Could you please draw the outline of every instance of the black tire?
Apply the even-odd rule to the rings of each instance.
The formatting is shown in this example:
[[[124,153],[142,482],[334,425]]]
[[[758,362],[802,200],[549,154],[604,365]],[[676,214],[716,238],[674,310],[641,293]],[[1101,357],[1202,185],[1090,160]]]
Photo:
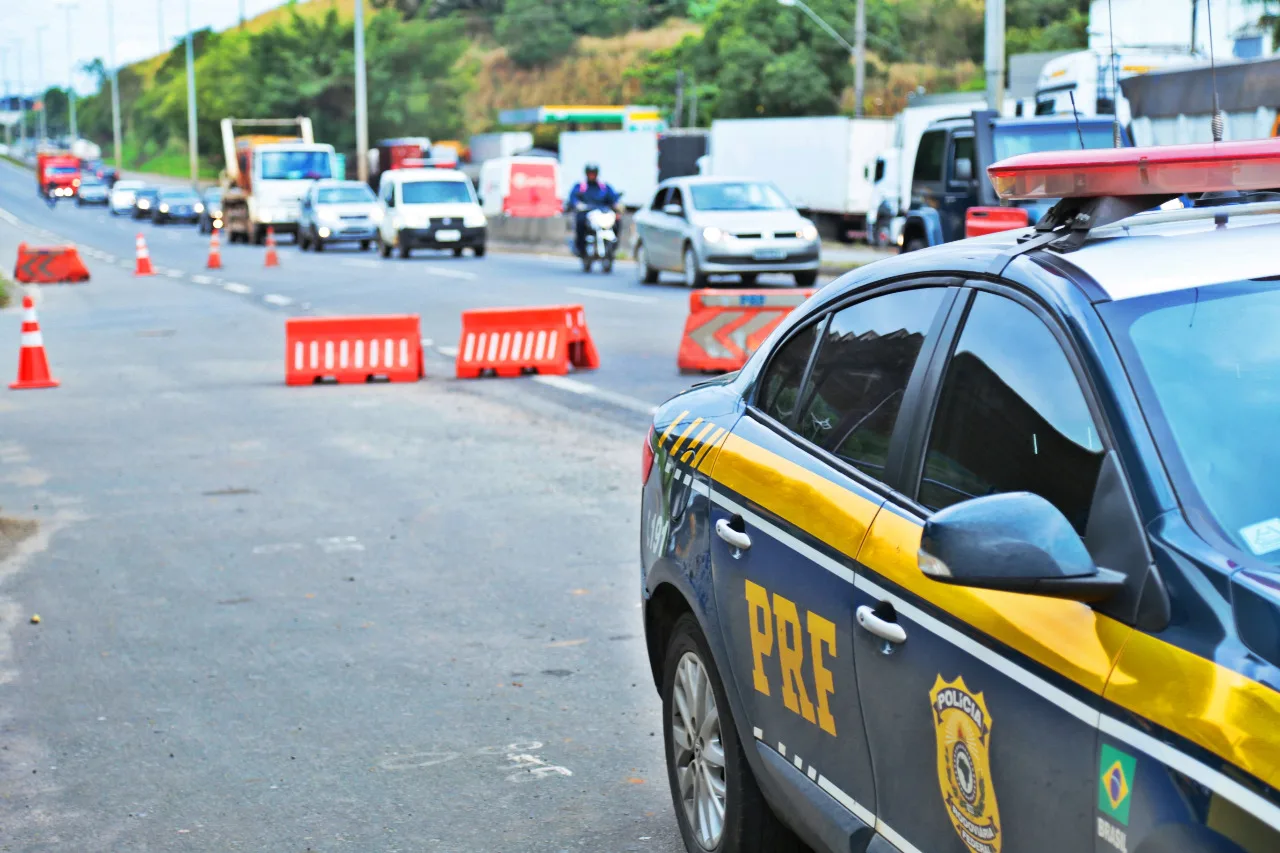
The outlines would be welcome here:
[[[657,282],[659,277],[659,272],[648,264],[647,250],[642,242],[637,242],[636,249],[637,279],[643,284],[653,284]]]
[[[900,252],[902,254],[923,250],[928,247],[924,239],[920,237],[913,237],[905,242]]]
[[[591,255],[585,254],[581,258],[582,271],[589,274],[592,270],[595,258]]]
[[[686,245],[682,258],[682,271],[686,285],[692,288],[705,288],[708,284],[708,277],[698,269],[696,254],[691,245]],[[690,263],[693,267],[690,272]]]
[[[359,242],[359,247],[361,251],[368,251],[372,242],[368,240],[363,240]]]
[[[463,247],[456,247],[452,250],[454,257],[461,257],[464,251]]]
[[[300,250],[305,252],[309,249],[310,244],[309,240],[300,233],[299,235],[298,244]]]
[[[613,254],[609,252],[601,261],[601,271],[605,274],[611,274],[613,270],[614,260]]]
[[[378,251],[381,257],[385,259],[390,259],[392,252],[392,247],[384,242],[379,237],[378,244]]]
[[[252,226],[252,241],[254,245],[265,245],[265,229],[261,228],[261,226]]]
[[[806,271],[804,272],[797,272],[793,274],[796,285],[802,288],[811,288],[816,284],[818,277],[818,271]]]
[[[476,258],[483,258],[486,253],[486,244],[481,244],[473,248],[473,253]]]
[[[747,287],[756,286],[758,279],[758,273],[742,273],[740,276],[742,286]]]
[[[673,625],[664,660],[662,682],[663,741],[670,787],[678,824],[686,849],[690,851],[706,850],[691,824],[681,794],[675,759],[673,732],[675,691],[678,666],[687,653],[695,655],[705,672],[710,683],[720,719],[720,743],[724,753],[725,811],[722,834],[710,853],[801,853],[805,848],[789,829],[780,822],[762,795],[747,760],[724,688],[713,661],[708,644],[694,616],[686,612]]]
[[[319,253],[324,251],[325,247],[325,243],[323,239],[316,237],[312,245],[315,252]],[[301,239],[300,235],[295,239]]]
[[[409,259],[411,256],[411,248],[402,241],[399,250],[399,257],[402,259]]]

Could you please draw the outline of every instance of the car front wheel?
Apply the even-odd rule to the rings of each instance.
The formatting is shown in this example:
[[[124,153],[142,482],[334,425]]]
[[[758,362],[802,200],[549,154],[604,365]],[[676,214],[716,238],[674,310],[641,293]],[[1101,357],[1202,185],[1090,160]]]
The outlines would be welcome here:
[[[674,623],[665,658],[662,689],[664,734],[669,780],[679,826],[687,851],[715,853],[797,853],[805,848],[776,817],[761,793],[748,764],[720,678],[715,669],[706,639],[692,614],[685,614]]]
[[[647,249],[643,243],[638,243],[636,250],[636,255],[635,259],[637,280],[642,284],[652,284],[658,282],[658,271],[650,266]]]
[[[705,287],[707,283],[707,278],[699,269],[696,253],[691,245],[686,246],[683,259],[683,271],[685,286],[692,288],[698,288]]]

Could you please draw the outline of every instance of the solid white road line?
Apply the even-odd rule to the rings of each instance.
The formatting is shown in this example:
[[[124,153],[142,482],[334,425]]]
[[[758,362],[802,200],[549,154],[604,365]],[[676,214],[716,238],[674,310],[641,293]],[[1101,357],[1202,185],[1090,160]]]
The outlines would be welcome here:
[[[252,293],[252,289],[245,285],[233,282],[223,283],[223,288],[229,292],[243,295]]]
[[[656,411],[657,407],[636,398],[603,389],[596,386],[566,377],[553,375],[533,375],[532,380],[541,384],[579,395],[592,397],[631,411],[650,416]]]
[[[287,306],[292,304],[293,300],[289,297],[277,294],[268,294],[263,297],[263,301],[269,304],[280,306]]]
[[[566,292],[585,296],[636,303],[655,303],[659,301],[655,297],[634,295],[590,288],[572,287],[566,287]]]

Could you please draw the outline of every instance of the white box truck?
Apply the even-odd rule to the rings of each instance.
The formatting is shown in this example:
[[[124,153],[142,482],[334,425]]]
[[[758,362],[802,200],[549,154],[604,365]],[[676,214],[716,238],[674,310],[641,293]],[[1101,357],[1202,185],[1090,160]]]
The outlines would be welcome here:
[[[601,179],[623,194],[622,203],[632,209],[648,204],[657,190],[658,178],[658,133],[654,131],[620,131],[573,131],[560,134],[560,196],[562,200],[567,197],[572,187],[585,179],[584,170],[587,163],[599,164]]]
[[[792,203],[815,218],[823,229],[845,239],[862,235],[872,200],[872,184],[867,168],[876,155],[892,143],[893,125],[890,119],[831,117],[714,120],[711,129],[709,175],[766,179],[775,184]]]

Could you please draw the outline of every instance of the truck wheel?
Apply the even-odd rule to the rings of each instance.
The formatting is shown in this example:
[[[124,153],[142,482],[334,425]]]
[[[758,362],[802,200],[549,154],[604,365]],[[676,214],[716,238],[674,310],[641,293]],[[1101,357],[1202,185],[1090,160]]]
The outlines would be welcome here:
[[[409,259],[411,255],[411,249],[409,245],[401,241],[401,244],[399,248],[399,257],[402,259]]]
[[[454,257],[461,257],[464,251],[462,247],[455,247],[452,251]]]
[[[390,259],[392,252],[392,247],[384,242],[382,240],[379,236],[378,243],[378,251],[381,257],[385,259]]]
[[[486,252],[486,245],[482,243],[478,245],[473,248],[473,253],[476,258],[481,258],[485,256]]]
[[[810,288],[814,286],[818,277],[818,271],[794,272],[794,278],[797,286],[803,288]]]
[[[252,233],[252,241],[254,245],[263,245],[265,242],[265,230],[260,226],[253,226]]]
[[[372,242],[368,240],[361,240],[359,246],[361,251],[368,251]]]
[[[686,613],[676,620],[666,652],[661,689],[664,742],[668,775],[680,833],[687,849],[737,853],[795,853],[803,848],[793,834],[779,821],[761,793],[747,760],[727,699],[707,643],[693,614]]]
[[[319,253],[324,251],[325,247],[325,243],[323,239],[316,237],[312,243],[312,246],[315,252]],[[300,235],[294,239],[300,240],[301,236]]]

